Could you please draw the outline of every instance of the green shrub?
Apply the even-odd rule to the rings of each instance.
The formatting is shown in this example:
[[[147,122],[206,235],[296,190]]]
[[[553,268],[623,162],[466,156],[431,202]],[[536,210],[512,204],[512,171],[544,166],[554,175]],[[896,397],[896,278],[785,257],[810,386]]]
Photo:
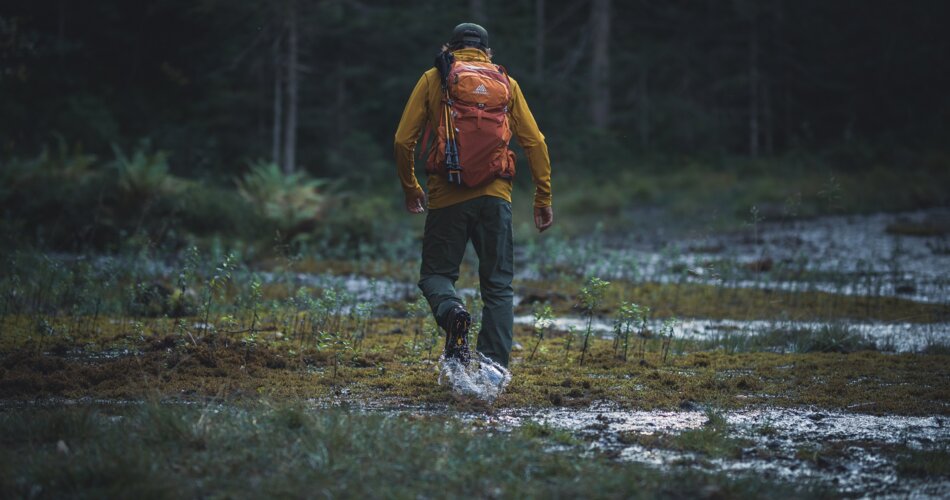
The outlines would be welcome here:
[[[116,144],[112,145],[115,158],[111,165],[116,169],[117,179],[117,192],[123,199],[137,204],[150,201],[163,196],[168,196],[176,194],[182,186],[182,182],[170,175],[168,164],[168,153],[161,150],[150,152],[151,146],[150,141],[146,139],[141,141],[139,146],[130,156],[125,154]]]
[[[234,190],[213,186],[202,185],[197,183],[188,183],[176,198],[176,210],[181,229],[196,235],[208,235],[215,234],[241,237],[247,239],[268,238],[274,235],[268,231],[267,220],[260,216],[253,206]]]
[[[327,185],[327,180],[311,178],[306,172],[298,172],[290,174],[283,173],[277,165],[272,163],[257,163],[237,181],[238,193],[253,205],[261,216],[275,223],[285,238],[289,240],[302,235],[313,229],[322,217],[332,198],[319,191]]]

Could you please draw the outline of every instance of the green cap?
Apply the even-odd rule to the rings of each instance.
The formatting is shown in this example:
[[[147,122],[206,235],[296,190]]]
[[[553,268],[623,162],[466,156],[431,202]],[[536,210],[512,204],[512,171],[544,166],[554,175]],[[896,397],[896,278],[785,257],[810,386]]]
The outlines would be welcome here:
[[[488,32],[480,25],[473,23],[462,23],[454,28],[449,44],[450,48],[473,47],[484,49],[488,48]]]

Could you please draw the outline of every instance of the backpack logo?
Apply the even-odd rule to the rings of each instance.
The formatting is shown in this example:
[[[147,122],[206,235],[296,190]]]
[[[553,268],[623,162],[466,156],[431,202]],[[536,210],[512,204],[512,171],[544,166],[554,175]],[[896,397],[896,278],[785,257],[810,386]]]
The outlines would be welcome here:
[[[488,95],[488,92],[484,84],[480,84],[472,93],[484,95]]]

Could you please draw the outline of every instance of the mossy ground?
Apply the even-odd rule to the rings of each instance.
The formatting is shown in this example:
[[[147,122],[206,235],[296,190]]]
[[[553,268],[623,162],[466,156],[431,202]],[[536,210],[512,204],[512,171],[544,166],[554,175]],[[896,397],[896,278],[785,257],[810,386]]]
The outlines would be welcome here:
[[[727,287],[694,283],[664,284],[615,281],[606,289],[599,313],[610,314],[618,309],[622,300],[650,307],[654,317],[685,317],[742,320],[774,319],[808,321],[856,320],[923,323],[950,321],[950,304],[927,303],[892,297],[837,294],[819,291],[778,291],[765,288]],[[521,283],[516,289],[525,298],[518,309],[523,313],[529,313],[533,302],[548,302],[558,314],[578,314],[575,297],[580,287],[576,279]]]
[[[217,397],[237,400],[264,397],[289,400],[330,398],[401,403],[445,403],[455,400],[449,390],[436,384],[440,340],[414,335],[404,320],[375,319],[360,346],[314,343],[303,337],[284,336],[274,331],[257,333],[253,338],[245,334],[200,335],[176,331],[171,320],[141,324],[139,333],[129,333],[129,322],[104,321],[96,333],[71,339],[34,337],[27,341],[21,328],[30,323],[28,318],[6,318],[0,379],[0,399],[83,398],[141,399],[147,397],[194,399]],[[644,409],[674,409],[690,403],[731,409],[759,405],[790,407],[806,405],[879,414],[950,414],[950,354],[888,354],[876,352],[778,354],[769,352],[728,353],[721,350],[703,350],[700,344],[683,342],[664,357],[660,339],[647,340],[642,358],[633,349],[627,362],[618,358],[612,341],[593,338],[583,366],[576,338],[571,350],[564,349],[567,339],[562,333],[545,340],[530,362],[527,355],[535,341],[521,328],[515,339],[529,348],[512,353],[513,383],[495,404],[502,407],[585,406],[596,400],[610,400],[624,407]]]

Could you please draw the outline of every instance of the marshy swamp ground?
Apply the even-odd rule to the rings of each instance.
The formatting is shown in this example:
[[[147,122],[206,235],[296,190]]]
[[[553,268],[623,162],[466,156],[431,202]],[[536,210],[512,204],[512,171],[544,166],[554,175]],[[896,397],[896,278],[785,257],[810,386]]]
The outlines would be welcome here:
[[[938,209],[902,214],[826,217],[777,223],[754,223],[740,231],[623,241],[596,233],[581,239],[547,238],[518,246],[513,382],[493,404],[458,398],[436,383],[441,338],[414,286],[415,260],[282,258],[255,261],[224,251],[138,249],[112,256],[45,255],[23,250],[5,256],[0,313],[0,487],[17,497],[334,495],[407,496],[826,496],[909,495],[944,497],[950,494],[950,211]],[[477,280],[469,262],[458,285],[474,311],[478,311]]]

